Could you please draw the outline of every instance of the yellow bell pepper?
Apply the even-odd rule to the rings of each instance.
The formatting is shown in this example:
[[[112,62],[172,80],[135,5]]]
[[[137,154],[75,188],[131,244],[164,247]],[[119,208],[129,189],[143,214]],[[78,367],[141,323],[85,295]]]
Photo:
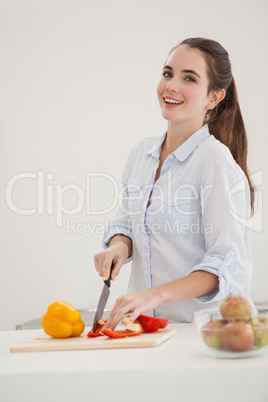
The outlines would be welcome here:
[[[72,306],[68,303],[63,301],[58,301],[49,305],[48,309],[46,313],[42,318],[42,326],[46,334],[52,337],[57,338],[62,338],[75,337],[79,336],[83,333],[85,326],[82,320],[79,312]]]

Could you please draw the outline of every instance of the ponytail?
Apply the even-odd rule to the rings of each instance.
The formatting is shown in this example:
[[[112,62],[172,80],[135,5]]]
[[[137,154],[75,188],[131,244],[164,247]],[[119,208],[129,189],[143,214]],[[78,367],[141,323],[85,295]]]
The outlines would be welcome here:
[[[210,131],[214,136],[217,139],[229,148],[234,159],[244,172],[248,180],[251,196],[251,207],[252,215],[254,212],[254,201],[255,197],[254,190],[254,186],[249,175],[247,165],[247,160],[248,144],[246,131],[239,104],[238,99],[237,91],[234,79],[233,77],[227,89],[225,98],[209,113],[207,123]]]

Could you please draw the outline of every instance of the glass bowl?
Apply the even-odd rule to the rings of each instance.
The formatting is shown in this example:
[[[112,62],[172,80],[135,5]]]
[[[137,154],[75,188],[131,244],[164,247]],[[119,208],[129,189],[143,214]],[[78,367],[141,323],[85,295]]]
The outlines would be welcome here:
[[[193,321],[197,330],[202,352],[209,357],[224,358],[243,358],[261,356],[268,353],[268,306],[258,306],[256,309],[256,314],[252,315],[251,319],[247,321],[240,320],[228,322],[222,319],[219,309],[208,309],[195,312],[193,316]]]

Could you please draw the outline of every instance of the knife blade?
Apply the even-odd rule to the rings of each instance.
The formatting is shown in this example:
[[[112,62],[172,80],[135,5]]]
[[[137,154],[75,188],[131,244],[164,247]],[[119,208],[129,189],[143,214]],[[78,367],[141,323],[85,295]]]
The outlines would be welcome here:
[[[95,333],[96,333],[98,326],[98,321],[102,318],[103,314],[108,298],[110,294],[111,276],[112,271],[114,267],[113,263],[111,266],[109,278],[108,279],[104,281],[103,289],[100,297],[95,315],[93,323],[93,327],[92,331]]]

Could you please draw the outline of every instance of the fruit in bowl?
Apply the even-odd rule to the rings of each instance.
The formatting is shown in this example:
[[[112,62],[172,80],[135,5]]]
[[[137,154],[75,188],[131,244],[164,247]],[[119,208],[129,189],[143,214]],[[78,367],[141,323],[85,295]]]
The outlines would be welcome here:
[[[253,317],[251,320],[251,324],[253,328],[254,336],[254,345],[257,347],[263,347],[267,345],[268,345],[268,317],[266,316],[259,316],[257,317]]]
[[[209,322],[204,324],[202,328],[202,334],[204,342],[209,346],[215,348],[220,348],[222,345],[222,332],[221,330],[225,324],[226,324],[224,320],[220,319],[210,320]]]
[[[203,352],[209,356],[220,357],[242,357],[250,355],[259,355],[268,352],[268,307],[257,307],[258,315],[252,312],[250,303],[240,295],[231,296],[224,300],[218,309],[197,311],[194,315],[193,319],[198,331],[201,342]]]
[[[247,299],[239,295],[234,295],[236,296],[230,296],[221,303],[220,310],[222,316],[224,320],[229,321],[239,320],[246,321],[250,319],[251,317],[252,311],[251,306]]]
[[[251,349],[254,343],[254,334],[253,329],[251,325],[243,321],[236,321],[233,323],[228,323],[223,327],[222,332],[222,344],[227,350],[235,352],[243,352],[247,351]]]

